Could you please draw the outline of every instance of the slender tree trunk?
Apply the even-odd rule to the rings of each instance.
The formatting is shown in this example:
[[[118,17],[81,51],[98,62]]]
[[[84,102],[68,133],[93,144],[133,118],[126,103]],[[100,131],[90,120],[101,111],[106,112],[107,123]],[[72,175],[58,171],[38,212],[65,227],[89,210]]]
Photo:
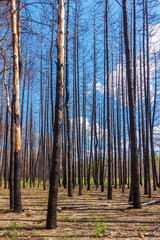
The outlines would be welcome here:
[[[145,0],[143,0],[143,70],[144,80],[143,78],[144,82],[144,87],[145,103],[145,112],[146,110],[146,96],[147,98],[146,91],[146,69],[145,52],[145,27],[146,29],[145,20]],[[144,141],[145,139],[145,146],[144,163],[144,194],[148,195],[148,185],[149,187],[148,178],[148,170],[147,149],[148,148],[147,145],[147,140],[148,142],[147,137],[148,139],[147,134],[147,132],[145,131],[146,133]]]
[[[7,189],[8,175],[8,136],[9,138],[8,134],[9,130],[8,115],[8,108],[6,108],[6,131],[5,135],[6,133],[5,142],[5,161],[4,176],[4,189]]]
[[[112,199],[112,170],[111,166],[112,162],[111,155],[111,132],[110,115],[110,73],[109,56],[109,40],[108,23],[108,0],[106,0],[106,48],[107,66],[107,118],[108,136],[108,199]]]
[[[104,192],[104,172],[105,162],[105,158],[106,150],[105,152],[106,144],[106,22],[104,17],[104,96],[103,100],[104,104],[103,109],[103,156],[102,173],[102,177],[101,192]]]
[[[122,64],[121,68],[121,72],[122,76],[121,75],[122,83],[122,100],[123,116],[123,174],[122,187],[122,191],[124,192],[126,180],[127,179],[126,174],[126,129],[125,112],[125,101],[124,90],[124,86],[123,69],[123,36],[122,38],[123,33],[122,31],[121,36],[121,64]]]
[[[50,79],[50,90],[51,106],[52,122],[52,128],[53,130],[54,122],[54,110],[53,95],[53,49],[54,33],[54,6],[53,8],[53,13],[52,28],[52,34],[51,41],[50,56],[50,72],[51,70]]]
[[[49,193],[48,208],[47,217],[46,228],[49,229],[53,229],[57,227],[57,209],[58,193],[59,171],[59,166],[60,154],[61,146],[62,138],[61,140],[62,128],[62,121],[63,99],[63,93],[64,71],[64,33],[65,11],[65,1],[63,0],[59,0],[58,17],[58,28],[57,49],[57,76],[56,97],[55,115],[54,136],[53,150],[52,163],[52,167],[50,177],[50,184]]]
[[[83,145],[84,153],[83,151],[84,165],[84,185],[86,185],[86,165],[87,161],[86,157],[87,159],[86,148],[87,150],[86,143],[86,78],[85,65],[84,50],[83,48],[83,141],[84,139]]]
[[[27,157],[28,145],[27,147],[28,141],[28,119],[29,103],[29,95],[30,83],[28,80],[28,86],[27,101],[27,107],[26,118],[26,122],[25,137],[25,141],[24,152],[23,167],[23,188],[25,188],[26,172],[27,168],[27,164],[28,160]],[[30,71],[29,73],[29,81],[30,79]]]
[[[15,158],[14,177],[14,212],[20,212],[22,211],[21,194],[21,189],[20,185],[21,179],[21,138],[20,119],[20,105],[19,90],[20,86],[19,71],[19,65],[18,46],[17,23],[16,12],[16,2],[15,0],[11,0],[11,13],[12,31],[13,51],[13,69],[14,73],[13,77],[14,87],[14,100],[15,98],[14,107],[15,115],[14,119],[15,123]]]
[[[14,209],[14,160],[15,142],[14,144],[15,139],[14,124],[14,96],[13,94],[12,101],[12,106],[11,123],[11,140],[10,161],[10,175],[9,179],[10,193],[10,209]]]
[[[95,12],[94,14],[94,78],[93,95],[93,116],[94,126],[93,124],[94,128],[94,154],[95,170],[95,184],[97,189],[98,187],[98,168],[97,151],[98,142],[97,135],[97,124],[96,119],[97,121],[96,112],[96,83],[97,73],[96,52],[96,29],[95,16]]]
[[[142,80],[142,66],[141,61],[142,63],[141,48],[141,44],[140,47],[140,90],[141,106],[141,122],[142,128],[141,126],[142,130],[142,136],[143,152],[143,156],[144,172],[144,192],[146,195],[147,188],[146,167],[146,162],[145,158],[146,146],[145,136],[144,123],[144,113],[143,109],[144,111],[143,102],[143,95]]]
[[[69,97],[69,26],[70,8],[70,0],[68,0],[67,11],[67,27],[66,44],[66,104],[67,122],[67,127],[68,145],[68,197],[72,197],[72,147],[71,130],[71,125],[70,114]]]
[[[126,69],[127,73],[128,89],[129,100],[130,120],[130,125],[131,145],[131,168],[132,170],[131,175],[133,199],[133,204],[134,208],[141,208],[140,192],[139,185],[138,163],[137,145],[136,126],[136,108],[134,98],[134,91],[132,73],[132,62],[130,45],[129,32],[128,14],[127,1],[128,0],[123,0],[123,14],[124,34],[125,42],[126,62]]]
[[[117,76],[116,82],[116,86],[117,102],[117,129],[118,145],[118,170],[119,184],[119,188],[121,188],[122,184],[122,165],[121,161],[122,163],[121,154],[121,106],[120,89],[120,55],[119,57],[119,77]]]
[[[147,0],[146,1],[146,6],[145,4],[146,14],[146,30],[147,46],[147,80],[146,101],[146,156],[147,164],[148,180],[149,193],[149,197],[151,197],[151,190],[150,173],[150,169],[149,152],[149,131],[150,115],[150,75],[149,77],[150,72],[149,57],[149,35],[148,30],[149,32],[148,19],[148,11]]]

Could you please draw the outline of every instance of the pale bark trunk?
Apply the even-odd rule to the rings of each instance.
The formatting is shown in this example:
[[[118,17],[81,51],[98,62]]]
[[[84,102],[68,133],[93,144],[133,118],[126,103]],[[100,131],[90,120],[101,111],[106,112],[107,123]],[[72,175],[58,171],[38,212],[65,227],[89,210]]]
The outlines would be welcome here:
[[[17,25],[16,10],[16,2],[15,0],[11,0],[11,13],[12,31],[13,51],[13,67],[14,75],[13,73],[14,91],[14,98],[15,100],[14,105],[15,117],[14,115],[15,127],[15,160],[14,177],[15,175],[14,182],[14,211],[16,212],[20,212],[22,211],[21,194],[21,189],[20,185],[21,177],[21,137],[20,118],[20,105],[19,90],[20,86],[19,75],[19,64],[18,45]]]

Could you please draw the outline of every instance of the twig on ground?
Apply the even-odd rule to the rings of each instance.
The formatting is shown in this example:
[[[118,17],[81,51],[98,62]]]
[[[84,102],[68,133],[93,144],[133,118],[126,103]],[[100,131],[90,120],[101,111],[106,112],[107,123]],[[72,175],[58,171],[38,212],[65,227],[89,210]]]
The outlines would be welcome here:
[[[153,235],[152,233],[151,237],[154,237],[155,234],[160,227],[160,223],[154,230]]]

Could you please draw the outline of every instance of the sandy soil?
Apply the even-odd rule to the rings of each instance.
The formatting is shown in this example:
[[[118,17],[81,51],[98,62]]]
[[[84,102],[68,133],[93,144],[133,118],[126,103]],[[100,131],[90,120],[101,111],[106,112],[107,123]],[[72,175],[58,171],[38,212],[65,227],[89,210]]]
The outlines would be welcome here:
[[[121,189],[113,189],[113,200],[107,200],[107,188],[104,193],[100,193],[100,188],[96,190],[94,186],[91,187],[91,191],[87,192],[85,186],[84,188],[82,197],[78,195],[78,187],[74,190],[74,194],[73,198],[67,198],[67,190],[64,190],[62,186],[59,190],[58,210],[65,206],[83,205],[79,208],[67,209],[57,213],[58,223],[57,221],[58,227],[54,230],[45,230],[48,195],[48,188],[45,192],[42,187],[39,188],[35,187],[22,189],[22,196],[23,212],[18,214],[14,213],[9,210],[9,189],[0,189],[0,239],[19,239],[23,240],[28,239],[39,240],[68,239],[87,239],[85,240],[100,238],[104,240],[111,239],[160,239],[160,227],[153,238],[151,236],[155,228],[160,222],[160,203],[155,205],[145,206],[141,209],[127,209],[128,205],[115,205],[118,203],[127,203],[128,201],[129,190],[127,188],[124,194],[122,194]],[[142,201],[160,200],[160,188],[155,193],[154,191],[151,199],[143,195],[143,186],[141,190]],[[96,205],[104,205],[110,202],[110,206],[93,206]],[[84,205],[89,205],[88,207],[84,207]]]

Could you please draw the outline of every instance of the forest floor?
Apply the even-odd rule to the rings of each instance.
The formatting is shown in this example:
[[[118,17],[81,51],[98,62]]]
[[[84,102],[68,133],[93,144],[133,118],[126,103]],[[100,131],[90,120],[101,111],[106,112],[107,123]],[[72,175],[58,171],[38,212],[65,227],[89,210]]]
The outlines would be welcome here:
[[[67,198],[67,190],[63,189],[63,187],[59,188],[58,209],[62,209],[57,215],[58,221],[57,220],[58,227],[54,230],[45,230],[48,198],[48,189],[44,191],[42,186],[39,188],[35,187],[22,189],[22,196],[23,212],[18,214],[14,213],[9,210],[9,189],[0,189],[0,239],[13,239],[17,240],[19,239],[23,240],[28,239],[34,240],[61,239],[67,240],[80,239],[88,240],[93,239],[100,238],[104,240],[111,239],[160,239],[160,227],[152,238],[153,231],[160,223],[160,203],[154,205],[144,206],[140,209],[127,209],[131,205],[127,205],[128,202],[129,190],[125,188],[125,192],[123,195],[121,189],[113,189],[113,200],[107,200],[107,188],[104,193],[100,193],[100,187],[96,190],[95,186],[91,186],[91,191],[87,192],[85,186],[84,188],[82,197],[78,195],[78,187],[74,190],[74,194],[73,198]],[[160,189],[152,193],[152,199],[149,199],[147,196],[143,195],[143,186],[141,189],[141,200],[143,201],[160,200]],[[80,206],[80,208],[63,209],[61,207],[76,206]],[[118,203],[126,203],[126,205],[115,205]],[[109,203],[111,204],[108,206],[103,206]],[[94,206],[96,205],[103,205],[101,206]]]

